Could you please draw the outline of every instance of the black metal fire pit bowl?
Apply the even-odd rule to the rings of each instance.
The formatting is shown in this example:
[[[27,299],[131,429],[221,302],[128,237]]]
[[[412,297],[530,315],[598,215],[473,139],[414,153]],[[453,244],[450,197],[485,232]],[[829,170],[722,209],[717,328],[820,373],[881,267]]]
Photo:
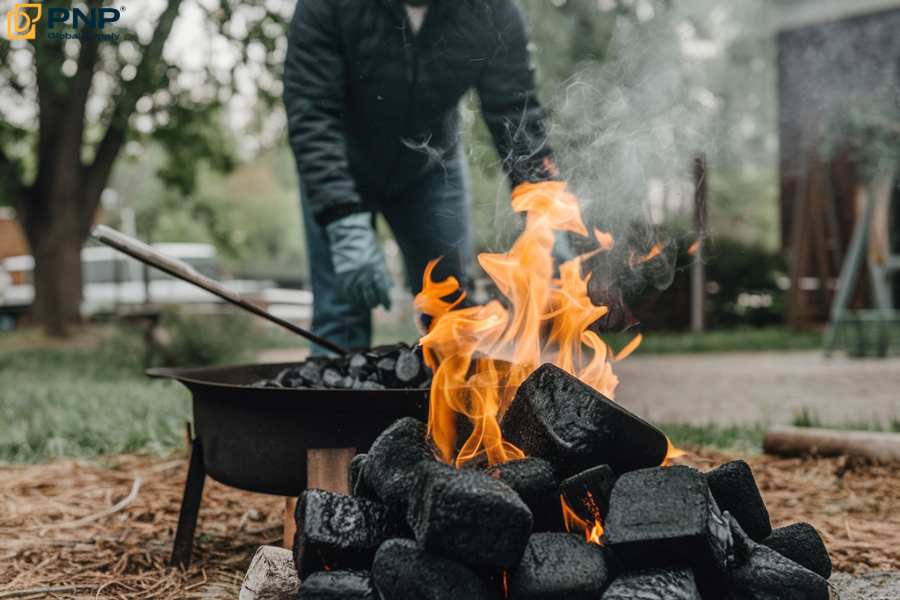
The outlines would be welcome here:
[[[191,390],[193,409],[192,453],[172,556],[172,563],[185,566],[190,562],[194,533],[206,474],[222,484],[253,492],[296,497],[305,489],[307,480],[307,448],[354,448],[364,452],[382,431],[397,419],[408,416],[427,420],[428,389],[362,390],[298,389],[255,387],[250,384],[263,379],[270,379],[292,363],[279,363],[179,369],[165,368],[147,370],[150,377],[175,379]]]

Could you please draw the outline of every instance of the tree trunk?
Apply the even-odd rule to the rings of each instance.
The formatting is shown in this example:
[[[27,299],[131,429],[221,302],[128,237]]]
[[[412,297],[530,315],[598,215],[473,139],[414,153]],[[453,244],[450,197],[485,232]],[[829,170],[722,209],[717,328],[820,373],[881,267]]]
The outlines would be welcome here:
[[[69,230],[54,234],[52,230],[60,228],[48,223],[46,233],[39,233],[39,240],[30,240],[35,260],[34,279],[35,297],[32,309],[32,315],[35,321],[43,325],[50,336],[66,336],[69,332],[69,328],[81,322],[80,306],[82,298],[82,277],[81,250],[84,240],[77,232]]]
[[[49,335],[59,337],[68,335],[71,326],[81,324],[82,275],[81,250],[88,231],[82,226],[84,219],[78,209],[81,204],[74,194],[64,199],[34,198],[30,207],[31,218],[26,219],[25,230],[35,263],[33,277],[35,295],[30,314],[33,321],[43,326]],[[39,206],[42,210],[33,210]]]

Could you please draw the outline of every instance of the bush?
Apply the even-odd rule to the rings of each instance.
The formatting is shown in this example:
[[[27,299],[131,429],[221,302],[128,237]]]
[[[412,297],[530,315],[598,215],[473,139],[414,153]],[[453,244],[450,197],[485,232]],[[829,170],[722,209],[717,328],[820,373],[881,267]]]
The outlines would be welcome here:
[[[162,363],[166,366],[195,367],[240,362],[250,358],[254,350],[258,348],[261,335],[252,316],[230,312],[219,315],[190,315],[180,311],[175,310],[165,313],[161,325],[170,337],[170,343],[153,357],[152,362]]]

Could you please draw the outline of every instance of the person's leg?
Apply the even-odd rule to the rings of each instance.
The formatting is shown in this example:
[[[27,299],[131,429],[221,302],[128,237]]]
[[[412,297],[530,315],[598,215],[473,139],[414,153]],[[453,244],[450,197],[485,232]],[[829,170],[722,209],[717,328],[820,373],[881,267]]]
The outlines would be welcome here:
[[[415,295],[421,290],[423,273],[428,261],[442,257],[433,275],[436,281],[452,275],[458,278],[463,288],[469,286],[469,277],[473,264],[473,254],[471,224],[471,198],[468,185],[468,175],[465,159],[461,152],[457,157],[436,168],[426,177],[406,191],[384,201],[380,208],[395,237],[404,259],[408,286]]]
[[[361,310],[342,297],[333,268],[330,249],[325,230],[314,219],[305,202],[301,201],[313,295],[313,310],[312,333],[348,349],[371,347],[371,311]],[[311,348],[314,354],[328,354],[327,350],[315,345]]]

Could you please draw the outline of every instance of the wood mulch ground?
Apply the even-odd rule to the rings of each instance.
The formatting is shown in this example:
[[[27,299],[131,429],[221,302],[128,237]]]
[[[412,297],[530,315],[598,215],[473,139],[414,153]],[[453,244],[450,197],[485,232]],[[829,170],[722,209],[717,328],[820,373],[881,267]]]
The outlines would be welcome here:
[[[208,481],[198,527],[194,563],[187,571],[166,566],[174,531],[186,468],[185,459],[117,455],[100,461],[61,461],[39,466],[0,466],[0,599],[48,597],[69,598],[236,598],[242,575],[257,545],[280,541],[283,499],[242,492]],[[749,459],[759,481],[775,525],[808,520],[820,530],[831,552],[837,570],[858,574],[879,570],[900,571],[900,466],[882,466],[850,462],[843,459],[790,460],[759,456]],[[719,453],[699,452],[686,460],[705,469],[733,457]]]

